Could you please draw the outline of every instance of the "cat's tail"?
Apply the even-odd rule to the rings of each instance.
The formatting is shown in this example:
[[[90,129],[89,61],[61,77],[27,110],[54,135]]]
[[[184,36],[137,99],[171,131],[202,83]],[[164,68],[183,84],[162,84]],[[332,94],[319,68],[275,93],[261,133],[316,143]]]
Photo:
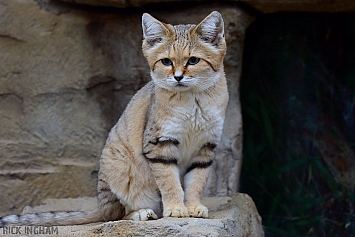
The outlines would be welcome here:
[[[38,213],[18,215],[11,215],[0,218],[0,228],[6,226],[49,226],[72,225],[85,224],[102,221],[101,211],[97,210],[93,211],[89,211],[67,212],[52,212]]]

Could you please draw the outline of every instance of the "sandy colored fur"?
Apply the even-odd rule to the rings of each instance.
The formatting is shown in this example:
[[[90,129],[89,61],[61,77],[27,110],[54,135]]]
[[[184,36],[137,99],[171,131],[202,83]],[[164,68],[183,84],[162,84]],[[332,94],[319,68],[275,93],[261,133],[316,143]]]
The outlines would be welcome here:
[[[208,217],[208,210],[200,202],[202,192],[207,180],[211,163],[214,157],[214,152],[208,144],[217,144],[221,136],[228,97],[226,81],[223,69],[223,58],[225,54],[226,47],[223,34],[223,21],[218,13],[214,12],[198,25],[182,25],[174,26],[160,22],[147,14],[143,15],[143,24],[144,38],[142,48],[151,70],[152,82],[148,83],[133,99],[134,103],[130,103],[116,126],[111,132],[101,160],[101,167],[100,174],[104,174],[105,179],[126,210],[126,215],[138,210],[147,208],[151,209],[159,216],[168,216],[183,217],[188,215],[202,217]],[[201,60],[195,65],[189,65],[188,60],[192,57],[196,57]],[[170,66],[165,65],[160,61],[166,57],[172,62]],[[182,86],[176,81],[175,76],[183,76]],[[114,154],[113,150],[120,151]]]

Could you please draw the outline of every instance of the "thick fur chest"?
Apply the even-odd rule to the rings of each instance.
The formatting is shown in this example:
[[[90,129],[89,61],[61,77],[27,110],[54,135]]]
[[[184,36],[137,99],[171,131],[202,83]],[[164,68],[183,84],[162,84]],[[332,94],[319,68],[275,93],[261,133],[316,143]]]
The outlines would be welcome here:
[[[160,136],[165,137],[173,138],[179,141],[179,145],[180,157],[183,158],[188,159],[195,155],[205,143],[218,143],[222,132],[224,117],[224,108],[219,108],[210,101],[194,97],[193,97],[188,100],[183,101],[183,103],[177,103],[170,107],[170,112],[168,117],[167,115],[161,125]]]

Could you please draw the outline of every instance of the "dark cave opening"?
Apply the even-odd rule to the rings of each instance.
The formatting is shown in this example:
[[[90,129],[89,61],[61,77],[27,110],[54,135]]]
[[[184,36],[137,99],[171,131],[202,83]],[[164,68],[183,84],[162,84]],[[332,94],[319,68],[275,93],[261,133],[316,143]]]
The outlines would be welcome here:
[[[241,80],[241,98],[244,129],[243,164],[241,179],[241,191],[249,194],[254,200],[263,219],[266,236],[355,236],[354,193],[355,180],[352,174],[355,167],[355,14],[297,13],[277,13],[262,15],[247,29],[243,58],[243,70]]]

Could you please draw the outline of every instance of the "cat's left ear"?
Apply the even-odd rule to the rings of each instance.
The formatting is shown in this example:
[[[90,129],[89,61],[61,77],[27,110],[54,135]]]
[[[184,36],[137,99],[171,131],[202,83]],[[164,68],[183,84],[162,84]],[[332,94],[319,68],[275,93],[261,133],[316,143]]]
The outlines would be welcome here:
[[[161,22],[156,19],[149,14],[148,13],[144,13],[142,17],[142,23],[143,35],[144,41],[146,41],[150,46],[154,46],[155,44],[160,43],[163,39],[167,37],[169,33],[169,30],[164,23]]]
[[[224,24],[223,19],[220,13],[216,11],[214,11],[211,13],[194,28],[195,33],[196,33],[201,40],[214,46],[219,46],[220,43],[224,41]]]

